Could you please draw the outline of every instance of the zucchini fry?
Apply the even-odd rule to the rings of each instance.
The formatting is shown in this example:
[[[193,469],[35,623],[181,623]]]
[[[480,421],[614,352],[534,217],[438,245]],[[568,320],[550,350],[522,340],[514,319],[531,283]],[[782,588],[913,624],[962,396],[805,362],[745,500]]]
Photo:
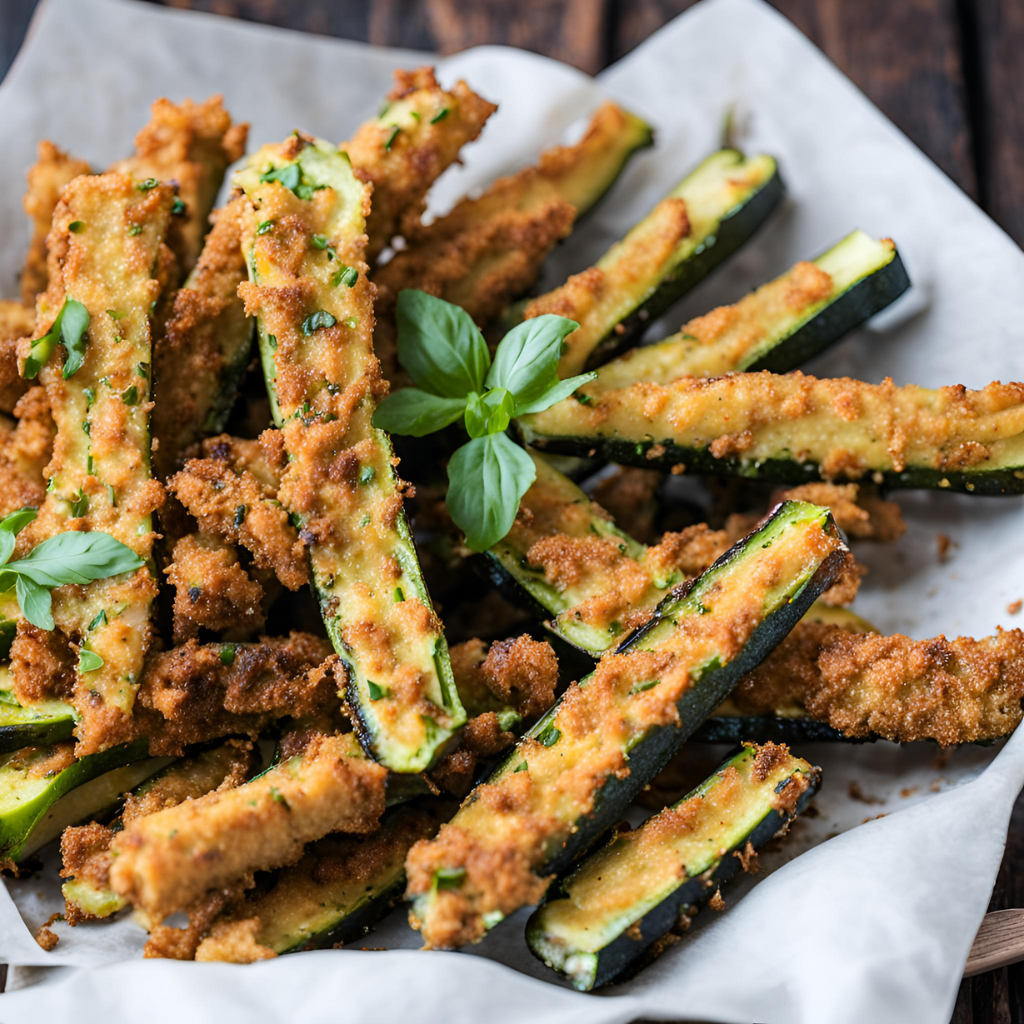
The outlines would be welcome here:
[[[409,71],[396,70],[394,87],[377,118],[362,124],[350,141],[342,144],[359,179],[372,185],[372,207],[366,221],[367,261],[372,264],[395,236],[412,234],[419,226],[431,184],[458,159],[462,146],[476,139],[496,106],[476,94],[461,80],[449,91],[441,89],[430,66]]]
[[[408,897],[415,900],[409,920],[422,931],[428,948],[452,948],[477,941],[503,917],[543,896],[549,874],[563,869],[621,817],[623,810],[749,669],[763,659],[842,569],[848,554],[827,511],[814,505],[793,502],[782,505],[765,525],[727,553],[692,585],[668,596],[652,620],[599,662],[595,671],[581,683],[573,684],[484,784],[478,786],[435,840],[414,845],[407,860]]]
[[[230,789],[242,784],[256,767],[257,754],[252,743],[232,740],[224,744],[170,765],[127,794],[123,811],[109,826],[96,822],[66,829],[61,838],[63,892],[65,899],[65,920],[72,926],[87,921],[107,918],[124,907],[124,901],[109,888],[110,845],[117,832],[134,820],[214,791]]]
[[[586,366],[598,363],[639,335],[651,319],[656,318],[747,240],[765,220],[785,192],[773,157],[763,155],[747,158],[735,150],[724,149],[706,159],[620,241],[614,244],[592,267],[570,278],[564,285],[528,303],[522,311],[510,311],[506,318],[511,322],[551,313],[574,319],[581,326],[567,338],[558,373],[565,378],[581,372]]]
[[[858,230],[813,261],[801,261],[781,276],[751,292],[733,305],[720,307],[685,324],[678,333],[662,341],[634,349],[599,369],[601,387],[624,387],[638,380],[664,384],[683,376],[712,377],[734,372],[767,369],[777,372],[792,371],[896,299],[910,283],[892,240],[877,241]]]
[[[347,161],[331,145],[296,135],[281,145],[264,147],[235,178],[248,202],[243,217],[243,243],[251,280],[240,289],[249,314],[255,316],[273,415],[289,457],[278,494],[281,507],[300,521],[300,537],[308,544],[313,580],[331,642],[349,672],[344,697],[363,744],[382,764],[397,772],[422,772],[437,759],[466,718],[453,683],[443,629],[432,609],[403,507],[404,484],[397,478],[389,438],[370,424],[374,408],[386,390],[373,349],[373,287],[366,278],[364,222],[369,190],[356,180]]]
[[[38,145],[36,163],[27,171],[28,188],[23,200],[24,209],[32,224],[32,234],[21,278],[22,300],[26,306],[34,306],[37,296],[47,291],[49,277],[47,262],[47,236],[50,230],[54,211],[66,186],[77,176],[91,174],[90,164],[71,156],[48,140],[42,140]],[[25,333],[32,331],[30,323]]]
[[[241,212],[244,201],[237,197],[216,214],[214,225],[206,239],[196,265],[174,298],[172,310],[154,351],[154,386],[153,433],[156,443],[153,458],[156,476],[162,480],[178,465],[184,451],[204,436],[221,433],[235,400],[250,357],[253,325],[246,317],[237,287],[246,279],[245,261],[241,251]]]
[[[836,730],[844,737],[859,739],[883,738],[896,742],[935,741],[944,746],[991,740],[1011,733],[1022,720],[1021,700],[1024,696],[1024,631],[1002,629],[994,636],[982,639],[940,637],[917,641],[901,635],[884,636],[873,632],[856,632],[826,623],[806,622],[799,624],[780,646],[733,691],[729,706],[742,715],[807,716]]]
[[[57,429],[48,491],[37,518],[18,539],[28,548],[66,529],[104,530],[149,560],[153,541],[151,514],[162,502],[162,489],[150,475],[149,398],[151,355],[150,311],[160,292],[157,270],[175,196],[170,186],[141,184],[122,174],[78,177],[68,186],[55,212],[49,242],[50,286],[38,305],[36,338],[46,334],[68,297],[82,303],[89,315],[84,356],[78,369],[65,380],[61,371],[62,349],[57,345],[40,372]],[[80,757],[126,741],[131,736],[130,715],[150,638],[150,609],[158,587],[150,565],[133,572],[82,586],[63,586],[53,591],[53,614],[60,630],[103,659],[101,667],[80,673],[72,701],[82,718],[76,730]],[[21,356],[29,356],[30,339],[23,339]]]
[[[132,821],[113,839],[109,881],[114,893],[144,912],[155,925],[176,911],[189,909],[211,891],[228,887],[251,888],[255,871],[284,867],[298,860],[306,843],[336,831],[364,834],[374,831],[384,809],[385,769],[366,758],[353,735],[316,737],[304,751],[239,787],[210,794]]]
[[[162,97],[152,105],[150,122],[136,135],[134,156],[113,165],[110,170],[128,175],[137,180],[155,179],[175,185],[180,203],[168,234],[167,243],[177,259],[180,277],[188,275],[194,267],[202,249],[210,212],[228,166],[244,154],[248,124],[234,123],[222,104],[222,96],[216,95],[198,104],[189,99],[178,105]]]
[[[379,830],[367,836],[334,835],[314,842],[297,864],[280,872],[264,887],[257,887],[240,903],[216,919],[196,951],[195,960],[249,963],[304,949],[322,948],[358,940],[400,900],[405,884],[404,861],[414,842],[433,836],[441,823],[455,808],[446,802],[433,802],[396,808],[386,815]]]
[[[757,851],[767,842],[785,832],[819,786],[821,770],[790,754],[786,747],[770,744],[760,747],[747,746],[683,800],[653,816],[635,831],[622,830],[559,882],[557,895],[534,912],[527,926],[527,943],[538,958],[567,977],[576,989],[586,992],[615,980],[651,953],[657,954],[669,932],[689,925],[689,918],[741,869],[755,872]]]
[[[732,475],[789,483],[866,478],[890,487],[947,489],[982,494],[1024,493],[1024,383],[993,383],[975,392],[958,385],[932,390],[912,385],[897,387],[889,379],[876,386],[847,378],[817,379],[798,372],[778,376],[765,371],[708,379],[682,377],[665,384],[638,382],[622,388],[604,388],[600,379],[586,386],[585,392],[519,422],[525,441],[542,450],[572,454],[601,453],[605,458],[625,464]]]
[[[632,155],[652,143],[652,131],[643,121],[609,101],[596,111],[584,136],[575,145],[554,147],[542,153],[537,164],[494,182],[480,197],[463,199],[451,212],[416,232],[405,249],[373,274],[378,289],[375,347],[386,378],[395,382],[398,376],[394,307],[402,288],[418,288],[461,306],[481,325],[487,322],[534,283],[544,259],[556,243],[569,234],[576,219],[592,208],[617,179]]]

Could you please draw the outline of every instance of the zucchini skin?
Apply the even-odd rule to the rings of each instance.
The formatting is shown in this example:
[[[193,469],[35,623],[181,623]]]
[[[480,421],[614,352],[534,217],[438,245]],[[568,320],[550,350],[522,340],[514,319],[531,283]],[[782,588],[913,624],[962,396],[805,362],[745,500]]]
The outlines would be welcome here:
[[[23,802],[19,801],[19,806],[0,816],[0,864],[17,864],[24,855],[36,828],[53,805],[63,796],[106,773],[146,758],[148,751],[148,740],[140,740],[107,749],[101,752],[80,758],[52,777],[45,789]],[[96,807],[83,812],[84,817],[103,808]],[[8,769],[5,763],[0,769],[0,774]]]
[[[72,738],[76,719],[70,712],[66,717],[48,717],[32,722],[0,724],[0,754],[12,752],[28,746],[46,746]],[[3,723],[4,711],[0,705],[0,723]]]
[[[715,716],[708,718],[692,736],[689,742],[735,744],[745,742],[759,743],[772,742],[796,745],[804,743],[829,742],[858,743],[875,742],[878,737],[866,738],[848,737],[830,726],[806,716],[798,717],[760,715]]]
[[[605,461],[647,468],[670,469],[681,462],[690,473],[744,477],[784,485],[797,485],[825,479],[818,464],[783,458],[770,458],[752,465],[732,456],[716,458],[706,449],[678,445],[672,439],[633,441],[617,438],[540,436],[526,429],[522,434],[524,442],[543,452],[582,457],[586,457],[597,451]],[[988,496],[1010,496],[1024,494],[1024,466],[977,471],[950,471],[918,466],[909,466],[902,470],[873,470],[867,475],[883,489],[939,490]],[[648,457],[648,452],[658,444],[662,448],[660,454]]]
[[[835,343],[850,331],[891,304],[910,287],[911,281],[897,251],[892,261],[874,273],[862,279],[835,299],[800,328],[749,364],[736,367],[737,370],[750,371],[766,370],[781,373],[793,370]]]
[[[736,875],[741,867],[740,855],[752,847],[756,851],[788,827],[794,818],[804,810],[820,785],[820,771],[790,757],[795,764],[792,771],[774,790],[778,794],[798,775],[804,775],[807,785],[791,809],[770,808],[752,830],[743,834],[720,854],[711,868],[684,881],[653,908],[634,922],[633,928],[621,931],[609,944],[591,954],[593,966],[592,977],[568,978],[580,991],[589,991],[611,982],[642,960],[644,954],[679,923],[681,915],[689,908],[699,908],[708,903],[714,893]],[[552,967],[539,949],[543,935],[544,905],[531,918],[527,925],[527,942],[534,955]],[[715,776],[674,806],[679,806],[706,788],[719,773],[750,754],[745,750],[726,762]],[[586,871],[588,862],[584,861],[578,870]],[[568,895],[563,887],[557,895]]]

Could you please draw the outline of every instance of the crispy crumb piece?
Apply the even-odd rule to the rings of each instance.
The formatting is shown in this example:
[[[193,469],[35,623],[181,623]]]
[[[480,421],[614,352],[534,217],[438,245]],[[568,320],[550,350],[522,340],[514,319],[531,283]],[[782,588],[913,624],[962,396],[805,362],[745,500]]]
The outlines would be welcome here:
[[[938,533],[936,537],[937,544],[938,556],[940,563],[945,564],[951,556],[952,550],[960,545],[945,533]]]
[[[49,919],[38,929],[35,935],[35,939],[38,944],[43,950],[48,952],[53,950],[59,942],[59,936],[52,930],[51,926],[64,918],[59,912],[51,915]]]
[[[708,902],[708,906],[712,909],[719,912],[724,910],[726,908],[726,904],[721,894],[720,889],[716,889],[715,893]]]
[[[857,782],[851,781],[848,788],[848,794],[850,798],[859,802],[867,804],[884,804],[885,800],[877,796],[865,793]]]
[[[1018,599],[1007,605],[1007,609],[1008,614],[1013,615],[1019,614],[1024,606],[1024,599]]]

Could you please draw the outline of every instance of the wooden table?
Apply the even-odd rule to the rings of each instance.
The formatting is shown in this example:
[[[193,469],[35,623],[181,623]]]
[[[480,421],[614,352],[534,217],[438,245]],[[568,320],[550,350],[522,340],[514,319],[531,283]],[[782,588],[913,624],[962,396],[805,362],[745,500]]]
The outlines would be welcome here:
[[[918,145],[1019,243],[1024,244],[1024,43],[1024,0],[771,0],[819,47]],[[695,0],[151,0],[315,33],[445,53],[484,43],[506,43],[540,52],[594,73],[629,51]],[[1024,964],[975,977],[961,984],[952,1024],[1024,1024]],[[1024,798],[1014,812],[1006,853],[993,896],[992,908],[1024,907],[1024,863]],[[19,46],[36,0],[0,0],[0,70],[5,70]]]

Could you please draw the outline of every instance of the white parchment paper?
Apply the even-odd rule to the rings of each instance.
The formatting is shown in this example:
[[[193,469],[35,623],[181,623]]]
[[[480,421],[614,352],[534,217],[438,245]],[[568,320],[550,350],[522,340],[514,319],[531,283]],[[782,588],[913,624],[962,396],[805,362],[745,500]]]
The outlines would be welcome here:
[[[702,925],[633,982],[590,997],[568,991],[529,955],[521,936],[525,912],[504,923],[470,954],[423,954],[398,911],[366,940],[388,952],[324,951],[243,967],[138,960],[143,937],[130,921],[68,929],[48,955],[30,934],[60,904],[51,857],[44,875],[0,887],[0,960],[23,965],[78,965],[0,998],[0,1020],[253,1022],[345,1020],[612,1024],[641,1017],[783,1024],[945,1023],[1002,855],[1010,809],[1024,779],[1024,734],[995,749],[968,749],[938,767],[930,748],[814,746],[798,751],[826,770],[816,818],[802,819],[780,852],[764,858],[771,876],[727,891],[728,914],[701,914]],[[617,98],[656,125],[658,146],[637,158],[598,209],[548,261],[546,284],[586,266],[718,143],[723,116],[732,109],[743,149],[777,155],[791,196],[760,235],[662,321],[666,331],[826,248],[855,227],[897,239],[915,287],[899,307],[815,361],[815,372],[936,385],[1024,379],[1024,257],[1018,248],[855,90],[794,28],[758,0],[705,0],[595,80],[545,58],[501,47],[478,48],[437,62],[443,82],[462,76],[501,107],[481,138],[433,192],[431,208],[441,212],[466,191],[533,160],[539,149],[567,137],[605,94]],[[223,94],[233,116],[251,121],[254,146],[301,128],[340,141],[377,108],[394,68],[424,62],[422,55],[312,37],[122,0],[44,0],[22,52],[0,90],[0,179],[8,184],[0,196],[0,282],[13,294],[28,232],[20,208],[21,181],[39,138],[48,137],[101,167],[127,152],[153,98]],[[857,549],[871,570],[856,609],[887,631],[983,635],[1015,622],[1005,608],[1024,593],[1024,507],[1020,499],[970,498],[931,493],[900,496],[911,530],[896,546]],[[958,543],[948,564],[937,561],[937,532]],[[873,802],[851,799],[851,781]]]

